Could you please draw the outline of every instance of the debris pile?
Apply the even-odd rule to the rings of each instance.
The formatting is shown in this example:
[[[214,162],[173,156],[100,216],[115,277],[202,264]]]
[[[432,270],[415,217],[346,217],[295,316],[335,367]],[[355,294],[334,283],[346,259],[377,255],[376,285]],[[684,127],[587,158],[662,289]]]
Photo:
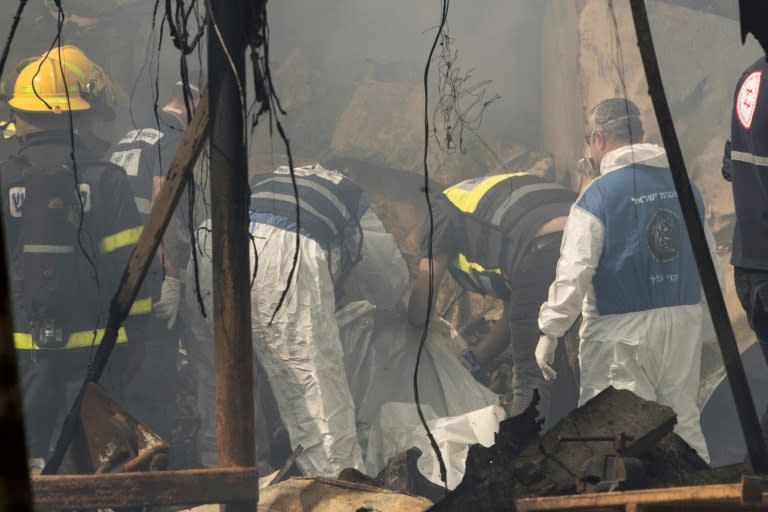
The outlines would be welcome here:
[[[516,500],[526,497],[657,487],[735,482],[748,470],[742,465],[710,470],[706,462],[678,436],[672,432],[677,419],[671,408],[641,399],[629,391],[609,388],[562,420],[541,438],[534,404],[523,414],[503,422],[493,447],[472,446],[468,455],[465,477],[459,486],[434,507],[433,511],[488,510],[514,510]]]

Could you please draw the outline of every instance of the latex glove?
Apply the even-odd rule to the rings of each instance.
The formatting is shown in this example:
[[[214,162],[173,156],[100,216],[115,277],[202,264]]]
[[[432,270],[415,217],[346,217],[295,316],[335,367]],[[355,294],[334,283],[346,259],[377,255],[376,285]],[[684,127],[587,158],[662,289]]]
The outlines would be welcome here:
[[[556,371],[551,366],[554,361],[555,353],[557,346],[557,339],[546,335],[542,335],[539,340],[535,352],[535,359],[544,376],[545,380],[550,381],[554,380],[557,375]]]
[[[153,313],[156,318],[167,319],[167,325],[169,329],[174,326],[178,312],[181,298],[181,283],[179,279],[168,276],[166,276],[162,285],[160,299],[153,304]]]

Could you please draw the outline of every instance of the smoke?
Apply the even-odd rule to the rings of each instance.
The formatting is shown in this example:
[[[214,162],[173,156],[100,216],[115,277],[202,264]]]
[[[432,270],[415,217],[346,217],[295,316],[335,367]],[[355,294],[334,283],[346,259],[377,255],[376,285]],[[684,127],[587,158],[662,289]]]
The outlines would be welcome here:
[[[292,90],[298,88],[281,64],[292,59],[307,62],[311,72],[305,79],[311,80],[311,88],[323,92],[316,98],[306,98],[307,110],[297,109],[288,116],[299,117],[305,114],[337,119],[356,87],[366,81],[417,84],[421,81],[426,53],[434,33],[439,7],[439,2],[411,2],[404,0],[389,2],[339,0],[320,4],[290,0],[269,5],[275,69],[281,70],[278,90]],[[458,65],[471,74],[473,82],[491,81],[487,92],[502,96],[503,100],[492,105],[484,119],[482,133],[494,139],[522,142],[533,147],[537,146],[540,63],[540,31],[544,2],[488,0],[480,8],[471,3],[452,2],[448,23],[450,34],[458,51]],[[322,101],[323,107],[307,105],[314,101]],[[297,121],[293,126],[307,124]],[[323,124],[325,130],[334,126]],[[291,135],[302,137],[294,131]]]

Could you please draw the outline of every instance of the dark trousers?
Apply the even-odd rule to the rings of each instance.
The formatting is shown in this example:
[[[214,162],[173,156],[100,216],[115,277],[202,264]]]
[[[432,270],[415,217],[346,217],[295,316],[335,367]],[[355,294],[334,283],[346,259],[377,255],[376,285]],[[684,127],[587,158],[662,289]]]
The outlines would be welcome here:
[[[179,359],[179,337],[177,328],[168,329],[166,321],[148,317],[145,326],[146,339],[144,344],[142,361],[124,392],[124,405],[129,412],[150,428],[168,443],[171,448],[169,464],[175,465],[180,454],[176,453],[173,437],[174,424],[177,416],[178,377],[177,366]]]
[[[536,362],[534,353],[539,339],[538,316],[541,305],[547,300],[549,286],[555,279],[556,265],[559,258],[562,232],[557,232],[537,238],[533,241],[530,249],[516,270],[511,283],[511,294],[508,306],[510,313],[510,327],[513,358],[512,405],[509,411],[514,414],[522,413],[529,403],[534,389],[538,389],[541,400],[538,408],[545,420],[545,429],[552,425],[576,406],[578,394],[572,379],[565,359],[563,346],[558,347],[556,366],[558,377],[554,382],[546,382]]]
[[[754,330],[766,356],[766,360],[768,363],[768,353],[766,345],[768,341],[768,271],[748,269],[738,267],[734,268],[734,278],[737,295],[746,313],[750,327]]]
[[[745,311],[750,326],[755,332],[767,365],[768,365],[768,271],[735,267],[734,273],[735,288],[740,301]],[[768,439],[768,409],[763,413],[761,424],[764,438]]]
[[[93,352],[90,348],[48,350],[17,350],[17,360],[19,365],[23,396],[25,428],[29,458],[39,457],[47,459],[54,435],[64,416],[69,412],[79,387],[86,375],[91,355],[96,350],[94,346]],[[127,381],[123,369],[125,364],[123,347],[117,346],[99,382],[110,396],[120,402],[120,393]]]

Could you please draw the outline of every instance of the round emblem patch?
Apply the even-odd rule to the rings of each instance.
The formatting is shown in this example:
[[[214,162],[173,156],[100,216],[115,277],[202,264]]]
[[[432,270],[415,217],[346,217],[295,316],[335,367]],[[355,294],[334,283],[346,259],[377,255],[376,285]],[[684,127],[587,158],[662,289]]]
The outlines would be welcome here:
[[[658,262],[665,263],[671,262],[678,258],[680,250],[681,241],[682,225],[681,220],[676,213],[668,209],[663,208],[656,211],[648,224],[647,231],[647,242],[651,253]]]
[[[761,79],[762,71],[755,71],[748,76],[743,82],[736,98],[736,108],[737,116],[742,126],[746,129],[750,129],[757,103]]]

